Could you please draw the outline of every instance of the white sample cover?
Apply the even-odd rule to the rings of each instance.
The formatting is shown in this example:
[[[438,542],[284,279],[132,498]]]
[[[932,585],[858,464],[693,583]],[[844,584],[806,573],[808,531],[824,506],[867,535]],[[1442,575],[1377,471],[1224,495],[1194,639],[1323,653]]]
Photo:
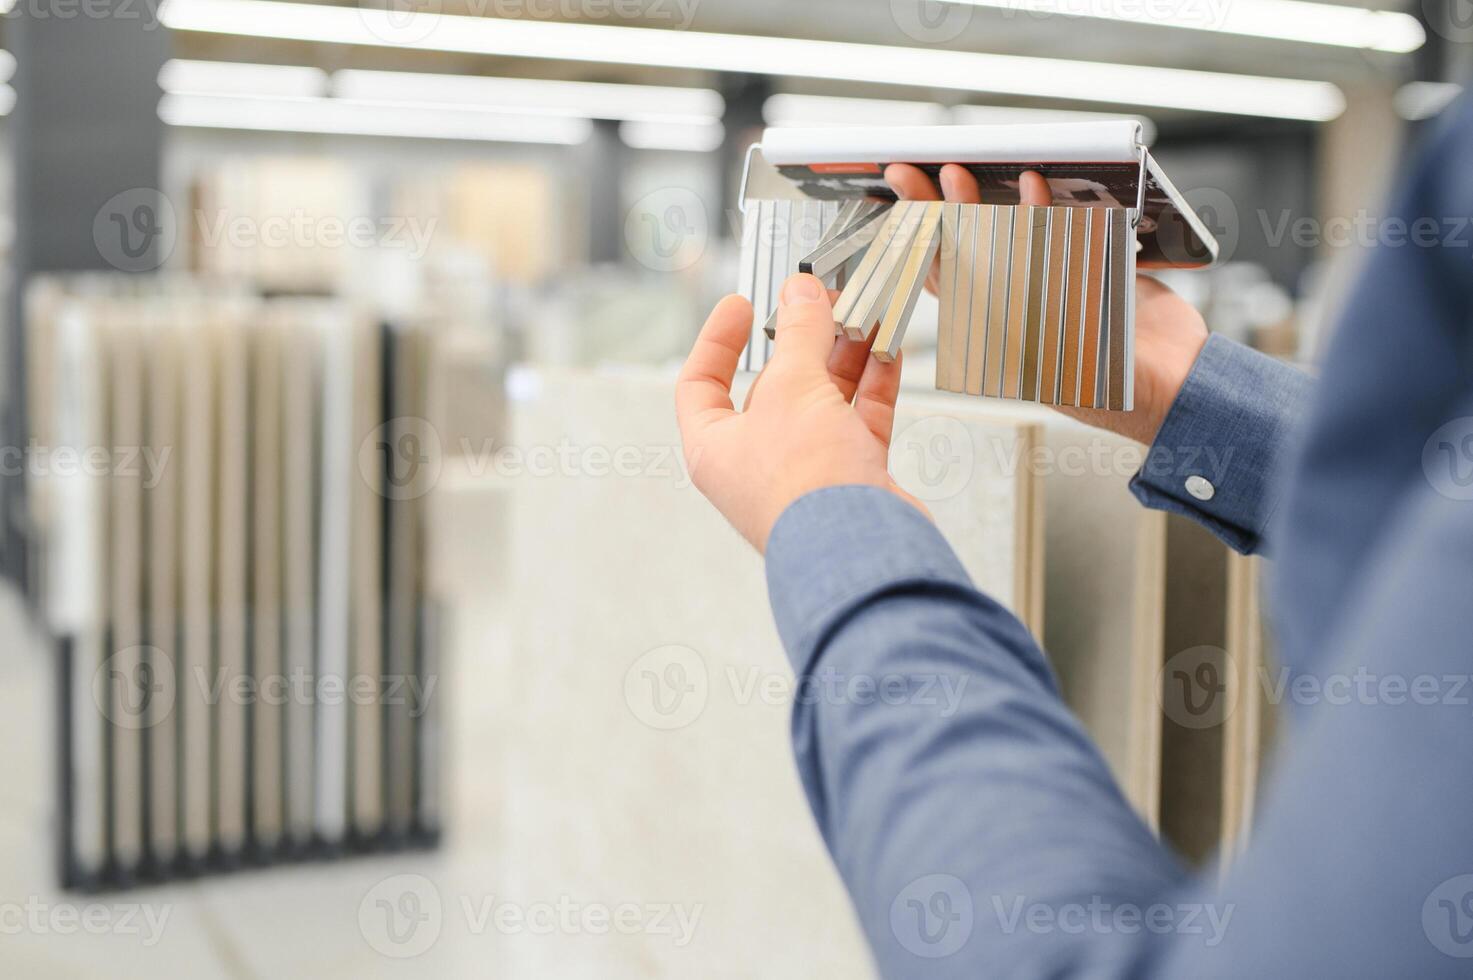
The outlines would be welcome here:
[[[763,155],[772,165],[873,162],[945,163],[952,162],[1138,162],[1142,136],[1140,122],[1129,119],[1107,121],[1010,125],[839,127],[774,127],[766,130],[762,139]]]

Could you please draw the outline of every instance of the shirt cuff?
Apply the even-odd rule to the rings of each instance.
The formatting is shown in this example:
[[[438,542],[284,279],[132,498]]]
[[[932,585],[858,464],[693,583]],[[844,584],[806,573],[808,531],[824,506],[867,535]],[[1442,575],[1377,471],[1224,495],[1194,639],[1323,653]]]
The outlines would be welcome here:
[[[1129,487],[1144,506],[1185,516],[1201,524],[1236,551],[1249,555],[1262,550],[1264,534],[1278,502],[1280,489],[1277,472],[1297,422],[1312,394],[1313,380],[1297,369],[1218,335],[1211,335],[1177,396],[1148,453],[1144,465]]]
[[[860,603],[882,592],[923,582],[972,589],[970,578],[937,527],[918,510],[889,491],[874,487],[854,485],[821,489],[805,495],[785,509],[769,536],[766,554],[766,572],[771,604],[779,633],[796,672],[802,677],[832,626]]]

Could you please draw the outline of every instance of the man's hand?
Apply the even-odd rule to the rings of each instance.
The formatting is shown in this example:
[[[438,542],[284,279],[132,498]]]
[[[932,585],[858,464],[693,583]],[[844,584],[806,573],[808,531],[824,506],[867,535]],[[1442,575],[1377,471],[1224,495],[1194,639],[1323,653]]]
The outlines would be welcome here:
[[[923,506],[899,489],[888,473],[888,456],[902,361],[886,364],[869,356],[870,342],[835,340],[832,304],[828,290],[814,276],[797,275],[788,280],[783,289],[774,354],[748,396],[746,409],[738,414],[731,400],[731,382],[751,329],[752,306],[741,296],[727,296],[714,310],[700,334],[676,384],[676,406],[686,458],[694,484],[759,551],[764,553],[769,533],[786,507],[808,492],[825,487],[859,484],[888,489],[924,511]]]
[[[1135,353],[1135,409],[1128,413],[1060,407],[1061,411],[1090,425],[1112,431],[1147,445],[1151,444],[1207,339],[1207,330],[1200,313],[1159,281],[1144,275],[1137,277]],[[894,164],[886,169],[885,179],[903,200],[944,200],[957,203],[978,203],[981,195],[976,181],[968,169],[954,164],[943,167],[940,173],[941,193],[923,171],[910,165]],[[1041,206],[1052,204],[1047,181],[1031,170],[1020,175],[1020,203]],[[937,271],[933,270],[927,286],[935,291]]]

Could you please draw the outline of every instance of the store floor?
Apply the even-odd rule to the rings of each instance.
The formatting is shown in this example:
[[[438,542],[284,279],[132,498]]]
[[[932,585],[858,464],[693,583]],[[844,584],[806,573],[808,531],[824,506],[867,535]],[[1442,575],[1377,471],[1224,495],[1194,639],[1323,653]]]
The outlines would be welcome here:
[[[90,977],[370,980],[401,977],[612,978],[866,976],[867,957],[838,882],[802,801],[792,769],[784,705],[714,706],[683,738],[639,724],[625,702],[623,652],[586,645],[528,658],[511,655],[518,581],[553,578],[547,534],[509,534],[508,493],[475,480],[461,492],[447,474],[442,517],[457,532],[443,537],[455,545],[432,564],[453,611],[441,704],[446,710],[446,837],[440,850],[253,871],[124,893],[82,897],[58,890],[53,864],[52,666],[18,598],[0,592],[0,631],[24,639],[0,649],[0,743],[8,747],[0,793],[0,976],[43,980]],[[544,480],[528,491],[549,492]]]
[[[0,742],[7,746],[0,795],[0,975],[38,980],[100,976],[166,978],[351,978],[506,975],[497,965],[518,938],[490,932],[485,881],[500,880],[491,857],[479,856],[452,837],[442,851],[256,871],[178,885],[91,896],[64,893],[55,886],[51,742],[53,683],[46,655],[16,594],[0,592],[0,632],[23,641],[7,643],[0,653]],[[435,892],[443,897],[440,916],[394,925],[386,916],[412,893],[429,901]],[[473,800],[458,815],[469,829],[477,822]]]
[[[450,834],[441,850],[254,871],[175,885],[91,896],[65,893],[55,885],[51,743],[53,683],[46,655],[17,596],[9,590],[0,593],[0,632],[25,639],[0,651],[0,740],[7,748],[0,791],[0,975],[35,980],[93,977],[187,978],[194,980],[301,977],[322,980],[409,977],[548,976],[531,963],[554,967],[558,976],[653,975],[611,922],[604,933],[591,903],[557,895],[510,902],[496,890],[513,888],[516,870],[495,853],[496,792],[481,779],[473,762],[458,769]],[[484,712],[462,710],[453,741],[462,748],[495,735],[476,731],[492,723]],[[467,623],[482,643],[494,642],[495,621]],[[683,923],[672,908],[664,915],[677,938]],[[641,907],[646,924],[659,911]],[[476,689],[464,675],[461,690]]]

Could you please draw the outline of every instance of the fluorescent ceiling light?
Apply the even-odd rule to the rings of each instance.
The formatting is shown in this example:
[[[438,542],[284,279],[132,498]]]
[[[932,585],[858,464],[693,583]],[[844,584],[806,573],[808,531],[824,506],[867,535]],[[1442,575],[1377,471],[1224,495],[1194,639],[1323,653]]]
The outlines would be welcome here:
[[[1144,143],[1148,145],[1154,143],[1157,131],[1156,123],[1147,116],[1139,115],[1051,109],[1041,109],[1022,107],[961,105],[951,109],[951,122],[961,125],[992,124],[1012,124],[1098,121],[1127,118],[1133,119],[1141,124]]]
[[[664,121],[704,123],[719,119],[724,111],[724,99],[712,89],[657,86],[381,71],[341,70],[332,76],[332,93],[342,98],[430,104],[474,105],[503,111],[561,115],[596,119]]]
[[[786,94],[777,94],[768,98],[763,107],[763,117],[770,126],[912,125],[945,124],[950,116],[946,107],[936,103]]]
[[[265,130],[269,129],[471,139],[577,143],[587,137],[587,119],[623,120],[630,144],[642,148],[709,150],[719,146],[724,134],[720,121],[725,102],[715,90],[705,89],[379,71],[341,70],[332,75],[315,68],[237,63],[174,60],[165,64],[159,80],[168,98],[159,111],[166,121],[176,125]]]
[[[543,117],[492,113],[471,109],[405,107],[382,103],[322,98],[265,98],[238,96],[165,94],[158,107],[160,119],[173,126],[457,140],[575,144],[586,141],[592,125],[588,120],[553,116]]]
[[[1163,0],[1153,3],[1121,3],[1116,0],[944,0],[952,4],[994,8],[1038,18],[1049,16],[1081,16],[1138,24],[1209,31],[1271,39],[1402,53],[1418,50],[1426,41],[1425,31],[1414,17],[1404,13],[1298,0]]]
[[[688,124],[630,120],[620,123],[619,134],[622,142],[633,149],[699,152],[711,152],[720,147],[724,138],[724,127],[720,122],[714,121],[698,124]]]
[[[0,49],[0,82],[7,82],[11,80],[15,73],[17,65],[15,57],[9,50]]]
[[[1404,85],[1394,94],[1393,103],[1399,116],[1409,121],[1418,121],[1430,118],[1442,112],[1462,91],[1462,86],[1455,83],[1431,82],[1412,82]]]
[[[328,73],[315,67],[291,66],[173,59],[165,63],[159,74],[159,84],[166,94],[245,95],[272,97],[313,97],[327,94]]]
[[[1344,110],[1344,94],[1328,82],[946,50],[605,25],[387,11],[274,0],[165,0],[159,16],[173,30],[368,46],[480,54],[820,78],[1041,97],[1321,121],[1333,118]]]

